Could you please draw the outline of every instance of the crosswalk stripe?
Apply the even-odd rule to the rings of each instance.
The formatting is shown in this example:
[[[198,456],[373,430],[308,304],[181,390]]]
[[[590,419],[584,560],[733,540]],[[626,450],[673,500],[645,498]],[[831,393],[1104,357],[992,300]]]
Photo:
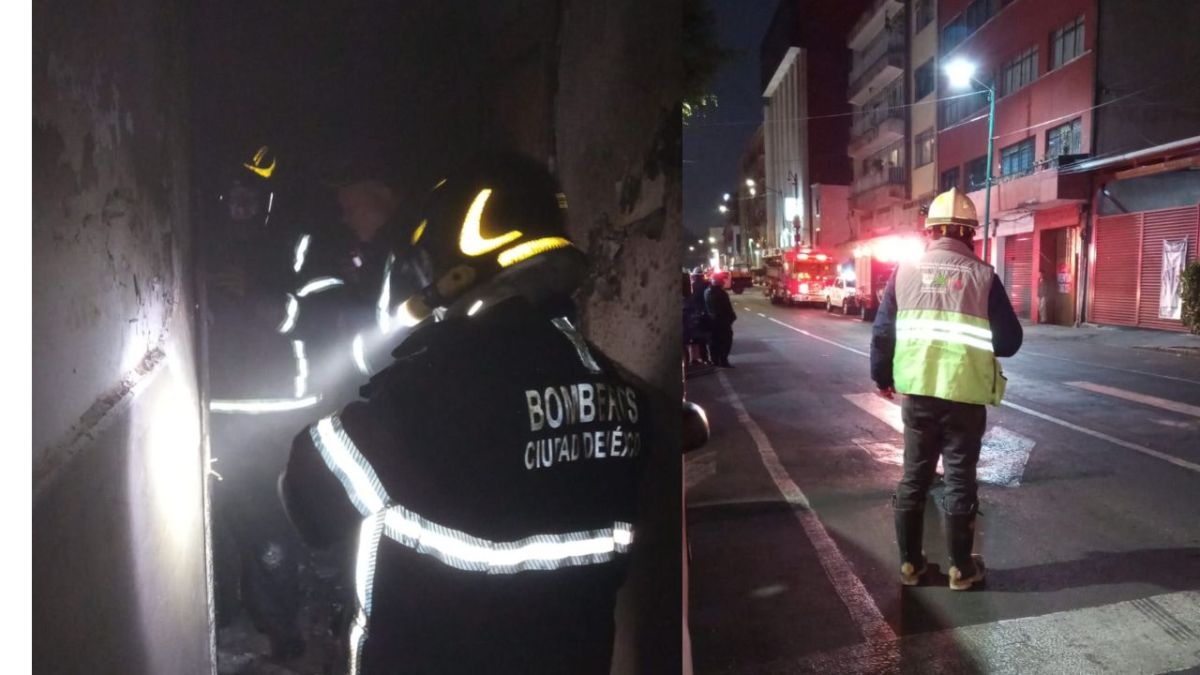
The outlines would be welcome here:
[[[1175,412],[1200,418],[1200,406],[1195,406],[1157,397],[1130,391],[1120,388],[1083,381],[1064,382],[1065,385],[1098,393]]]
[[[1032,439],[995,425],[984,434],[976,475],[979,482],[1008,487],[1019,487],[1029,456],[1036,443]],[[900,406],[876,394],[844,394],[846,399],[869,414],[887,424],[899,433],[903,434],[903,424]],[[879,462],[903,466],[903,448],[889,443],[881,443],[856,439],[854,443]]]

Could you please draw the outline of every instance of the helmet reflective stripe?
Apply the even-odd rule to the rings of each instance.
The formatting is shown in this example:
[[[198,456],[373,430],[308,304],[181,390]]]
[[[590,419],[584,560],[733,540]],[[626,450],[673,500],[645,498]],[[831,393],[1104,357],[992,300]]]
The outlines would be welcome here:
[[[295,394],[296,398],[300,398],[304,396],[306,392],[308,371],[308,365],[305,353],[305,345],[303,341],[299,340],[292,340],[293,352],[297,362],[297,374],[294,380]]]
[[[559,317],[552,320],[553,325],[561,331],[572,343],[583,365],[592,373],[600,373],[601,369],[590,352],[586,342],[571,323],[566,317]]]
[[[294,254],[294,259],[293,268],[295,273],[299,273],[304,264],[311,237],[308,233],[301,237],[296,246]]]
[[[372,467],[343,428],[337,414],[323,419],[310,429],[310,435],[323,461],[343,486],[353,505],[365,517],[361,525],[355,568],[356,595],[358,606],[350,633],[350,673],[358,674],[372,606],[373,585],[381,532],[401,544],[458,569],[496,574],[511,574],[528,570],[547,570],[605,562],[628,550],[633,541],[632,524],[617,521],[611,528],[556,534],[540,534],[509,542],[492,541],[434,523],[400,505],[392,504]]]
[[[297,298],[292,293],[287,293],[286,316],[277,329],[279,333],[285,334],[290,332],[294,327],[297,319],[299,308],[299,304]]]
[[[390,280],[395,258],[394,254],[389,254],[385,264],[382,286],[379,297],[377,301],[376,314],[378,328],[382,334],[388,334],[391,323],[391,318],[389,309],[390,305]]]
[[[209,409],[213,412],[255,414],[293,411],[313,406],[321,400],[321,396],[314,395],[302,398],[258,399],[242,399],[224,400],[216,399],[210,400]]]
[[[460,250],[467,256],[476,257],[493,251],[522,236],[520,231],[512,230],[500,236],[488,239],[483,238],[481,232],[481,219],[484,207],[492,193],[492,189],[484,189],[479,192],[469,208],[461,229],[459,243]]]
[[[366,360],[364,350],[364,342],[362,334],[358,333],[354,338],[352,342],[352,353],[354,361],[361,374],[369,376],[371,372]]]
[[[295,294],[300,297],[305,297],[310,294],[321,292],[330,288],[343,285],[344,282],[340,279],[332,277],[319,277],[308,282]]]

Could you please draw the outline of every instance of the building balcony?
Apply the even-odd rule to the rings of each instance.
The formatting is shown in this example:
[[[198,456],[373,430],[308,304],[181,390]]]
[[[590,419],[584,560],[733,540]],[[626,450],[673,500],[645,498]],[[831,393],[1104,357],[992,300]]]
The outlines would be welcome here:
[[[852,185],[852,198],[854,208],[860,210],[873,210],[907,200],[908,188],[908,170],[904,167],[891,167],[886,169],[865,174],[857,178]]]
[[[905,133],[905,120],[901,112],[894,110],[890,110],[856,121],[851,130],[851,139],[848,149],[848,153],[851,157],[858,158],[868,156],[903,138]]]
[[[872,37],[885,28],[889,18],[899,13],[903,8],[903,3],[899,0],[876,0],[870,9],[863,14],[848,34],[847,46],[852,50],[860,50],[869,42]]]
[[[849,77],[848,101],[855,105],[862,105],[903,73],[905,60],[906,42],[904,33],[885,31],[863,51],[855,53],[855,60]]]
[[[994,177],[991,198],[992,217],[1011,211],[1036,211],[1087,202],[1089,190],[1086,173],[1060,172],[1060,157],[1038,162],[1028,169],[1007,175]],[[976,205],[979,213],[982,218],[985,195],[981,182],[967,185],[968,195]]]

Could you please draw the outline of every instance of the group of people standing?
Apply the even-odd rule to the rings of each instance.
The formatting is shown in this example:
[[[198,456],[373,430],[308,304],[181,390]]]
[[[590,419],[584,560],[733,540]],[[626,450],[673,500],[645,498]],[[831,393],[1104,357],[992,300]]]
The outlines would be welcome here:
[[[683,329],[685,349],[684,361],[688,366],[705,365],[714,365],[718,367],[733,368],[728,358],[732,347],[733,333],[732,326],[737,317],[728,293],[720,283],[710,283],[701,269],[697,268],[690,275],[685,271],[682,277],[683,299]]]

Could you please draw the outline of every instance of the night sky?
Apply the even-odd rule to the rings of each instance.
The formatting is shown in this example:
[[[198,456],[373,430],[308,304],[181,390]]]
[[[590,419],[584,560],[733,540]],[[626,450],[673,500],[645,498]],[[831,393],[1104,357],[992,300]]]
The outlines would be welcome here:
[[[715,13],[719,39],[723,48],[736,52],[717,75],[707,90],[718,97],[718,107],[705,113],[705,117],[685,128],[683,136],[684,223],[686,230],[699,236],[707,232],[708,228],[721,226],[725,219],[716,209],[723,192],[731,191],[736,182],[738,161],[746,143],[762,120],[759,60],[759,46],[779,0],[705,0]]]

